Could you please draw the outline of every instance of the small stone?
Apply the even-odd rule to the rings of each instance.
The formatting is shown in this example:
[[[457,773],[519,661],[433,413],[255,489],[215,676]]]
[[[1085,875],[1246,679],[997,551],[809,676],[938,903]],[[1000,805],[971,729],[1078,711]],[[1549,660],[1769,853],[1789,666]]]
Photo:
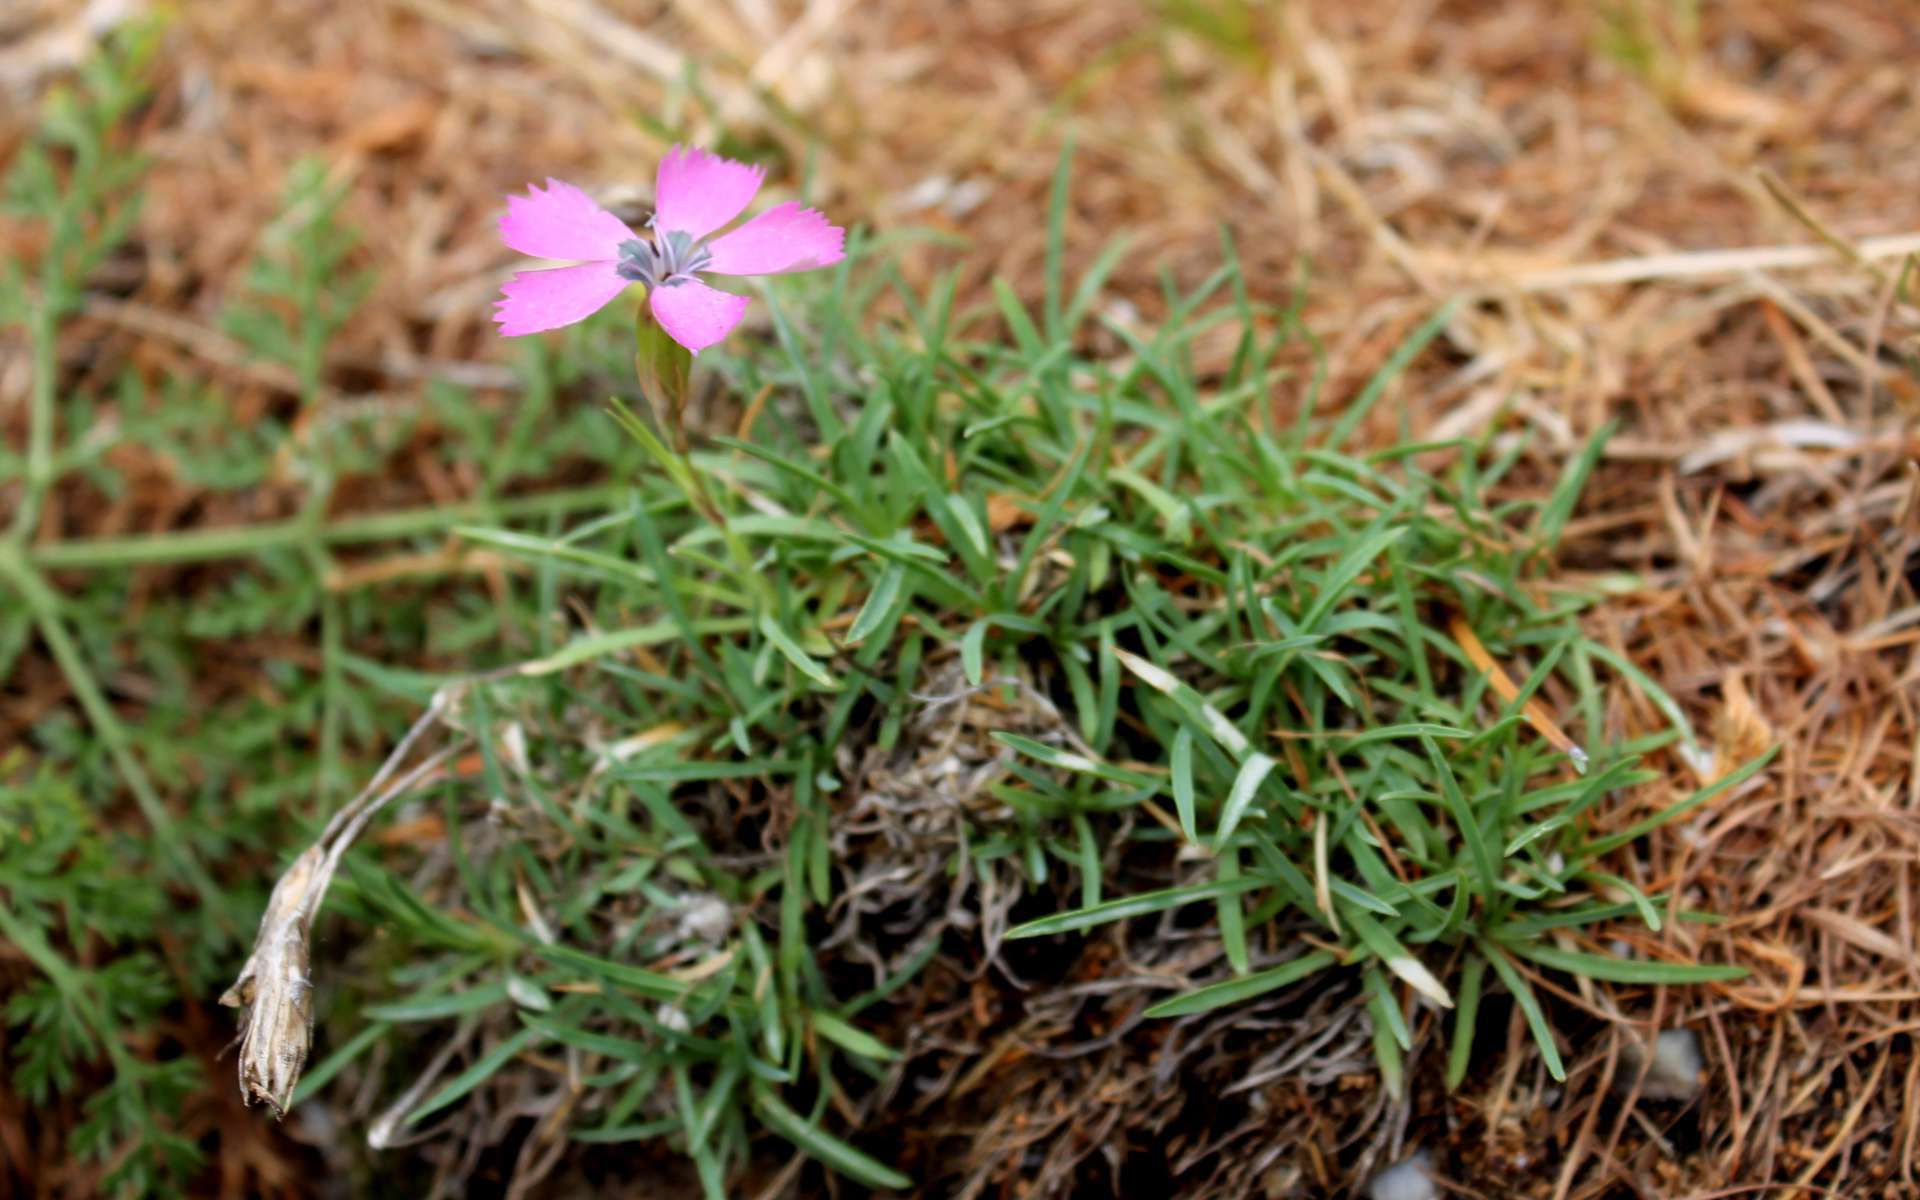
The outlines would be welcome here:
[[[1658,1101],[1690,1101],[1699,1095],[1705,1065],[1696,1035],[1690,1029],[1681,1028],[1663,1031],[1657,1035],[1639,1094],[1646,1099]],[[1645,1061],[1642,1045],[1634,1040],[1628,1043],[1622,1056],[1624,1071],[1616,1074],[1616,1088],[1623,1092],[1632,1087]]]
[[[1431,1155],[1426,1149],[1420,1149],[1376,1175],[1368,1186],[1368,1200],[1439,1200],[1440,1193],[1431,1173]]]
[[[655,1016],[661,1025],[675,1032],[684,1034],[691,1030],[691,1022],[685,1011],[676,1005],[663,1002],[656,1009]]]
[[[732,926],[731,908],[717,896],[708,894],[689,898],[678,916],[677,933],[681,939],[694,939],[711,944],[717,944],[724,940]]]

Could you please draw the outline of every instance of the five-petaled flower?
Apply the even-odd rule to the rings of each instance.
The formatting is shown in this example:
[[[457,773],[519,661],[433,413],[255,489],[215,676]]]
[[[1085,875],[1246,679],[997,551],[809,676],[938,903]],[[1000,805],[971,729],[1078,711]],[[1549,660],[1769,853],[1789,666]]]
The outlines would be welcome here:
[[[749,300],[708,286],[695,273],[750,276],[825,267],[842,260],[845,232],[816,211],[792,202],[777,205],[720,237],[710,236],[742,214],[760,188],[765,170],[697,149],[676,147],[658,165],[651,241],[642,238],[578,189],[550,177],[545,191],[530,185],[528,196],[511,196],[499,226],[503,240],[514,250],[540,258],[580,260],[579,265],[518,273],[505,283],[493,317],[504,336],[518,336],[557,328],[587,318],[635,281],[647,286],[652,314],[669,336],[693,353],[722,340],[741,318]]]

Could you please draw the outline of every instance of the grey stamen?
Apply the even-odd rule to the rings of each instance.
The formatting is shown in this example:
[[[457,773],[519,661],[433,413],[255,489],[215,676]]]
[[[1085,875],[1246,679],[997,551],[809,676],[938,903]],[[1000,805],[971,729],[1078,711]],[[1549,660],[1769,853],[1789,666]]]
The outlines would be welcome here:
[[[672,286],[683,281],[711,262],[711,255],[704,243],[697,242],[683,230],[656,234],[652,242],[633,238],[620,244],[620,259],[615,271],[622,277],[642,283],[649,287]]]

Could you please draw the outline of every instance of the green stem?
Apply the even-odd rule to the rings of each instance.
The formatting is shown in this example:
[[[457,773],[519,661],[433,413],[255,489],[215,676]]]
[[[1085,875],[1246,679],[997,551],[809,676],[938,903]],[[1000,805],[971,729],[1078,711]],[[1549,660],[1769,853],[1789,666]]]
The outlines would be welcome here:
[[[53,435],[55,376],[57,369],[55,317],[50,305],[41,299],[38,303],[29,322],[32,372],[29,401],[29,431],[24,494],[10,529],[11,540],[23,543],[30,537],[39,518],[40,509],[53,478]]]
[[[30,608],[43,639],[101,740],[105,743],[136,802],[165,853],[186,880],[198,891],[211,917],[230,933],[232,924],[219,903],[221,892],[192,854],[131,747],[130,742],[78,647],[61,622],[59,599],[13,547],[0,545],[0,577],[5,577]]]
[[[341,715],[344,704],[344,682],[339,660],[343,644],[341,603],[339,594],[323,585],[333,570],[333,560],[320,536],[333,489],[331,425],[323,421],[316,456],[319,460],[307,500],[297,521],[301,527],[300,547],[316,580],[323,582],[318,604],[321,628],[321,720],[316,788],[319,811],[330,809],[336,797],[345,791],[346,782],[342,762]],[[309,392],[309,403],[319,403],[316,389]]]
[[[604,485],[491,502],[475,501],[446,506],[419,508],[345,519],[310,527],[304,519],[128,537],[84,539],[28,548],[27,561],[42,569],[95,569],[244,557],[263,551],[299,544],[311,535],[325,546],[387,540],[443,531],[460,524],[562,514],[610,505],[629,490],[625,485]]]
[[[340,664],[343,641],[343,618],[340,595],[332,589],[323,589],[320,597],[322,705],[317,786],[322,812],[345,789],[346,779],[342,762],[341,716],[344,706],[344,679]],[[332,572],[332,559],[318,538],[315,526],[310,528],[303,547],[315,579],[324,581]]]
[[[762,572],[756,567],[752,553],[732,527],[725,513],[715,501],[700,470],[695,466],[690,451],[676,451],[690,485],[689,498],[702,517],[718,528],[742,583],[759,598],[762,612],[775,612],[773,592]]]

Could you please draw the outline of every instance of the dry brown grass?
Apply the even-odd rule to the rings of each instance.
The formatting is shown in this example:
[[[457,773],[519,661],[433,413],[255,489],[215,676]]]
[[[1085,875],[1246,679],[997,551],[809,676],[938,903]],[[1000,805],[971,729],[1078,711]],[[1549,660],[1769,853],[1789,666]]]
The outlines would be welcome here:
[[[1070,253],[1083,261],[1118,232],[1140,238],[1114,290],[1150,319],[1161,268],[1190,284],[1214,265],[1217,227],[1231,227],[1262,298],[1279,301],[1311,262],[1307,322],[1326,339],[1331,395],[1345,395],[1442,296],[1469,294],[1445,341],[1400,392],[1416,430],[1527,429],[1543,474],[1605,421],[1624,423],[1565,546],[1570,571],[1636,570],[1645,582],[1595,617],[1596,633],[1640,664],[1685,706],[1721,765],[1779,741],[1778,769],[1650,840],[1637,882],[1728,918],[1691,934],[1756,969],[1751,982],[1708,993],[1591,986],[1562,998],[1617,1023],[1574,1058],[1565,1090],[1546,1095],[1516,1029],[1509,1070],[1453,1100],[1421,1091],[1425,1135],[1449,1137],[1464,1194],[1703,1195],[1764,1183],[1781,1195],[1920,1195],[1920,942],[1916,548],[1920,546],[1920,390],[1901,357],[1920,353],[1920,314],[1892,289],[1920,222],[1920,19],[1902,0],[1732,0],[1707,6],[1696,32],[1660,3],[1303,3],[1250,9],[1244,38],[1213,39],[1164,15],[1235,5],[1061,0],[624,0],[195,0],[180,9],[164,85],[141,134],[158,163],[140,233],[146,272],[132,298],[91,316],[153,367],[190,360],[229,374],[240,411],[280,384],[246,366],[211,323],[296,157],[317,152],[354,183],[349,216],[364,232],[382,284],[337,351],[340,387],[412,396],[422,373],[455,372],[498,386],[484,305],[511,257],[490,233],[502,194],[542,174],[637,198],[666,139],[628,117],[652,117],[706,142],[722,134],[812,178],[815,195],[882,228],[935,226],[973,238],[972,251],[912,251],[910,269],[961,262],[970,290],[997,276],[1035,293],[1045,189],[1064,135],[1079,143]],[[984,1106],[963,1077],[939,1121],[974,1148],[982,1189],[1035,1196],[1018,1147],[1041,1146],[1048,1181],[1110,1137],[1149,1136],[1156,1044],[1143,1033],[1074,1066],[998,1060],[977,1029],[956,1040],[1005,1077]],[[1608,1102],[1624,1028],[1684,1022],[1702,1031],[1711,1080],[1691,1115]],[[0,20],[0,87],[24,97],[54,78],[98,25],[136,4],[37,4]],[[1319,1107],[1366,1101],[1329,1079],[1314,1093],[1292,1078],[1265,1084],[1261,1119],[1180,1139],[1303,1140],[1286,1162],[1313,1191],[1342,1185],[1314,1152]],[[87,515],[95,533],[178,522],[163,492],[140,509]],[[445,497],[444,480],[394,478],[379,500]],[[0,367],[0,410],[15,427],[22,372]],[[1821,243],[1805,219],[1874,256],[1851,262]],[[26,105],[0,116],[0,158],[18,139]],[[1713,766],[1673,762],[1675,793]],[[1805,211],[1795,215],[1760,173],[1772,171]],[[1190,1075],[1228,1086],[1231,1063]]]

